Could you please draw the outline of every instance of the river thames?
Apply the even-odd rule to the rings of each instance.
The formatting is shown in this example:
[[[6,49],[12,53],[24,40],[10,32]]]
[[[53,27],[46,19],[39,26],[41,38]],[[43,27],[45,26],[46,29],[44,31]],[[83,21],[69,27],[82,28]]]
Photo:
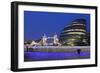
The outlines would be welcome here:
[[[83,46],[69,47],[51,47],[50,49],[50,45],[47,49],[47,47],[34,47],[28,51],[25,51],[24,54],[24,60],[25,62],[32,61],[41,61],[56,60],[66,60],[81,59],[86,59],[90,58],[90,47],[88,46]]]

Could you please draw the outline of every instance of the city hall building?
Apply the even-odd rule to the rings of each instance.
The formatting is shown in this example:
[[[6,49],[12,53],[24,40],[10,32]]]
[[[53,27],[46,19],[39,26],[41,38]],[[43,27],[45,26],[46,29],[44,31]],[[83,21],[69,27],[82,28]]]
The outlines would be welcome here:
[[[73,21],[72,20],[71,24],[70,24],[66,26],[65,27],[61,33],[59,37],[60,42],[62,45],[69,46],[87,46],[88,45],[89,47],[90,43],[90,39],[89,41],[90,37],[90,35],[91,34],[87,33],[86,28],[86,20],[84,19],[77,19]]]

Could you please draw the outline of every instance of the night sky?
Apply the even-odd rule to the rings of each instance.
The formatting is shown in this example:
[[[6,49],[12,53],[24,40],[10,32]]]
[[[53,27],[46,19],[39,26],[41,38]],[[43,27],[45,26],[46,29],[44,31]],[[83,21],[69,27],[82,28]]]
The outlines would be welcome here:
[[[24,40],[35,40],[39,39],[45,34],[48,36],[53,36],[55,34],[59,35],[65,26],[69,25],[72,21],[76,19],[80,19],[81,18],[86,20],[86,23],[87,31],[90,32],[90,14],[81,14],[77,13],[79,14],[75,13],[60,13],[56,12],[58,13],[54,12],[40,12],[28,11],[24,11]]]

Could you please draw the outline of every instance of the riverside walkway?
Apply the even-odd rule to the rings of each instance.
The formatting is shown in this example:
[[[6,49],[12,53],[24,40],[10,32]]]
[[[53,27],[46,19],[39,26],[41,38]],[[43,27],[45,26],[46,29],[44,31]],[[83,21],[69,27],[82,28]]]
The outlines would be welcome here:
[[[76,52],[74,51],[80,50],[82,52],[89,52],[90,50],[90,46],[32,46],[34,47],[27,49],[32,52],[32,51],[35,52],[33,51],[44,52]]]

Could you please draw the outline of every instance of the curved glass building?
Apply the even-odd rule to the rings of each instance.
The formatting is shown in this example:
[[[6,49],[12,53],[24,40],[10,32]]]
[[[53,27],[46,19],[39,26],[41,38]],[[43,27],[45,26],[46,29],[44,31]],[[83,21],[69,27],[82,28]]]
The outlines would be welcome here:
[[[86,20],[84,19],[77,19],[73,21],[72,22],[72,23],[66,26],[65,27],[61,33],[59,38],[60,42],[62,45],[71,46],[84,46],[89,45],[88,41],[89,41],[87,36],[86,25]]]

